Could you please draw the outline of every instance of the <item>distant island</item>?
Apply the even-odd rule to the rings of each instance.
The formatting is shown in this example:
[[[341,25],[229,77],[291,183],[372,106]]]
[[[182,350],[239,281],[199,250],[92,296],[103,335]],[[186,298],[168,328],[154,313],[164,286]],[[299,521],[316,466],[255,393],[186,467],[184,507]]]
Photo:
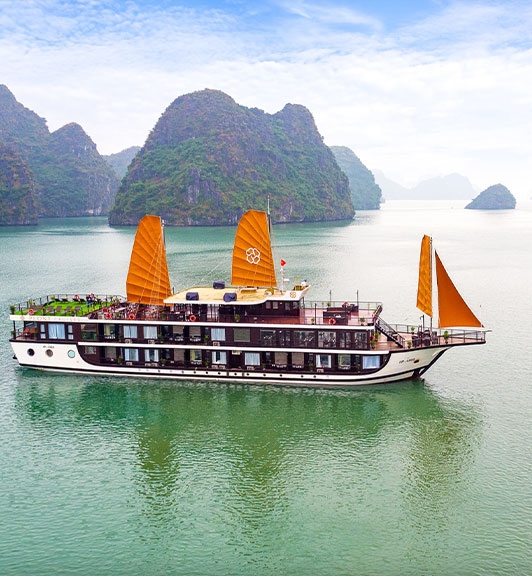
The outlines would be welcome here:
[[[474,200],[465,207],[466,209],[489,210],[515,209],[516,203],[516,199],[504,185],[500,184],[496,184],[489,187],[478,195]]]

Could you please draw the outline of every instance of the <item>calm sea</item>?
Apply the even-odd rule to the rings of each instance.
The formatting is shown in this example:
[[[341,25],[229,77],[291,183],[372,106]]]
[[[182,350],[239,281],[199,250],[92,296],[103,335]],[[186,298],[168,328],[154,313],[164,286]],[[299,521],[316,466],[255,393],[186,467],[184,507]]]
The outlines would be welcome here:
[[[109,229],[105,219],[45,220],[37,228],[0,228],[1,299],[0,448],[0,574],[5,575],[395,575],[532,575],[532,387],[531,383],[532,269],[532,206],[520,204],[515,211],[485,212],[463,210],[460,203],[389,203],[379,212],[362,212],[350,223],[277,226],[274,235],[276,258],[287,260],[285,276],[313,283],[313,299],[382,300],[387,322],[419,323],[420,313],[415,307],[419,242],[424,232],[433,236],[437,250],[459,289],[491,332],[486,346],[448,351],[423,380],[347,392],[183,383],[46,374],[18,369],[9,348],[8,305],[29,297],[59,293],[123,293],[134,229]],[[166,229],[170,276],[175,288],[228,278],[234,228]]]

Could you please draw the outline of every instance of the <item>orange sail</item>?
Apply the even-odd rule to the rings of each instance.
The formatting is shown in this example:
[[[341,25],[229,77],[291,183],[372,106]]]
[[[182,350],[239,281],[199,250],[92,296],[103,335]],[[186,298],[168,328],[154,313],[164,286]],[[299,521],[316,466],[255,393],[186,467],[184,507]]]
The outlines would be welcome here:
[[[421,246],[419,266],[419,274],[418,285],[417,302],[416,306],[424,313],[431,317],[433,316],[432,295],[432,260],[431,256],[432,244],[430,236],[425,235],[422,240]]]
[[[232,272],[232,285],[237,286],[270,287],[277,285],[272,253],[267,213],[261,211],[251,210],[243,215],[238,226],[233,249]]]
[[[126,284],[127,297],[128,301],[142,304],[163,305],[163,300],[171,295],[170,283],[165,249],[162,223],[160,217],[147,215],[140,220],[137,230],[132,251]]]
[[[438,291],[439,325],[440,328],[451,327],[483,327],[481,323],[462,298],[446,271],[437,253],[435,253],[436,259],[436,272]]]

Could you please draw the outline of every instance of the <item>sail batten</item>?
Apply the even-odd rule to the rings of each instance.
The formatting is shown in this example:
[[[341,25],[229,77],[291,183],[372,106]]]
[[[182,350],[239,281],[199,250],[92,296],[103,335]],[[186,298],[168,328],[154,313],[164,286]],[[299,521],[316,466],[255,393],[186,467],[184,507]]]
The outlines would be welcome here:
[[[242,217],[238,226],[233,249],[232,270],[232,276],[231,283],[235,286],[266,287],[277,286],[269,229],[268,216],[264,211],[249,210]]]
[[[163,305],[165,298],[169,297],[171,293],[162,223],[160,217],[147,215],[141,219],[135,236],[126,283],[127,301],[143,304]]]

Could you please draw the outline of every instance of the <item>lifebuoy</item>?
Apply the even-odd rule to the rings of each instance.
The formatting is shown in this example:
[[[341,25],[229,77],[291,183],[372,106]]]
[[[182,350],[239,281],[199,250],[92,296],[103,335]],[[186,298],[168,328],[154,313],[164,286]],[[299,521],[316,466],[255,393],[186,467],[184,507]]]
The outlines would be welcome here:
[[[196,321],[196,316],[193,314],[192,313],[189,317],[189,321],[194,322]]]
[[[32,308],[31,307],[28,311],[29,316],[30,315],[33,315],[35,312],[36,311]]]
[[[335,325],[336,323],[336,322],[335,318],[330,318],[328,322],[330,326],[331,325]]]
[[[130,313],[128,317],[129,319],[130,320],[136,319],[135,318],[135,314],[131,313]]]
[[[105,318],[107,319],[111,319],[112,317],[113,316],[109,313],[105,313]]]

